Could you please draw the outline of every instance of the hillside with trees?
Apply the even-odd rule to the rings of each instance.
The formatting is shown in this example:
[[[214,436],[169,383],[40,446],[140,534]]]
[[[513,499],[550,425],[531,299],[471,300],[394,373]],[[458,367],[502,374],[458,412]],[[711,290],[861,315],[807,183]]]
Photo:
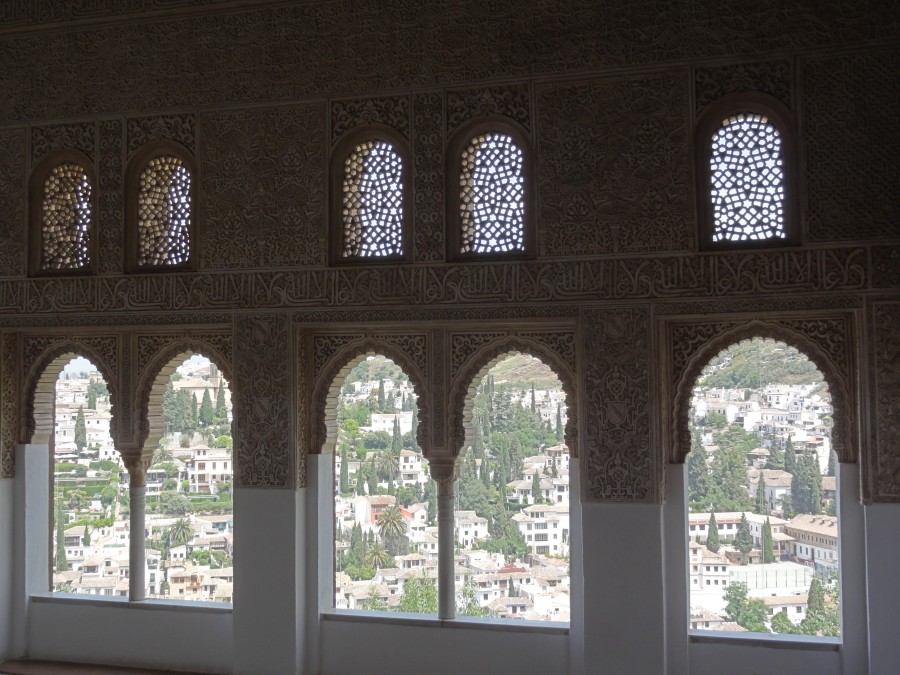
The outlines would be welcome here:
[[[787,385],[820,383],[824,379],[813,362],[793,347],[768,339],[755,338],[751,340],[746,340],[730,347],[711,360],[698,380],[699,385],[707,387],[717,387],[759,389],[774,383]]]

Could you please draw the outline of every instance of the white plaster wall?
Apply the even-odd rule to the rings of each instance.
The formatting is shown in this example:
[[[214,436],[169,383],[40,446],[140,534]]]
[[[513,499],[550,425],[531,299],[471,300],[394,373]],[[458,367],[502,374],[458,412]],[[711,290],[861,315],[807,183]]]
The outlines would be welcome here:
[[[459,675],[464,673],[481,674],[555,675],[568,672],[568,636],[535,633],[501,632],[490,629],[403,625],[369,622],[326,620],[321,625],[322,650],[320,675],[346,675],[352,673],[364,673],[368,675]]]
[[[582,509],[583,530],[584,608],[584,660],[586,673],[597,673],[647,675],[666,672],[665,635],[665,614],[662,545],[663,538],[662,507],[657,505],[583,504]]]
[[[72,600],[37,599],[31,601],[29,623],[29,658],[136,666],[145,666],[208,673],[230,673],[232,668],[232,616],[230,612],[204,612],[202,608],[193,609],[189,607],[166,608],[154,603],[153,608],[132,608],[125,601],[104,603],[77,598]]]
[[[869,592],[868,617],[869,635],[869,662],[871,675],[895,675],[900,672],[900,504],[877,504],[866,507],[865,517],[868,536],[866,541],[868,562],[867,581]]]
[[[14,538],[13,534],[14,514],[13,510],[14,500],[14,479],[0,479],[0,662],[12,656],[12,601],[14,550]]]
[[[244,489],[235,490],[234,502],[235,524],[234,673],[252,675],[282,675],[299,672],[304,630],[301,614],[304,604],[305,591],[304,556],[305,509],[303,493],[293,490]]]

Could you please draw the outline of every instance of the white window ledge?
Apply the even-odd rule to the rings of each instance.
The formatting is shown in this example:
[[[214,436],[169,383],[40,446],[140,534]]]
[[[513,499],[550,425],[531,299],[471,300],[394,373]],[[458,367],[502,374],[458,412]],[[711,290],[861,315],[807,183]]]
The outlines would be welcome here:
[[[476,617],[461,617],[450,620],[442,620],[435,617],[409,613],[356,610],[330,610],[321,613],[322,619],[326,621],[371,623],[376,622],[392,625],[400,625],[441,628],[483,630],[518,633],[536,633],[562,635],[569,635],[569,624],[562,622],[510,620]]]
[[[842,644],[841,638],[795,635],[783,635],[755,633],[726,633],[715,631],[694,629],[690,631],[690,643],[695,644],[726,644],[746,646],[756,646],[777,649],[800,649],[810,651],[830,651],[837,652],[841,650]]]
[[[142,601],[130,601],[127,597],[117,596],[91,596],[86,594],[62,593],[43,593],[30,595],[30,601],[36,603],[59,604],[69,604],[86,606],[113,607],[117,609],[133,609],[220,614],[232,614],[233,604],[202,601],[190,601],[167,599],[149,599]]]

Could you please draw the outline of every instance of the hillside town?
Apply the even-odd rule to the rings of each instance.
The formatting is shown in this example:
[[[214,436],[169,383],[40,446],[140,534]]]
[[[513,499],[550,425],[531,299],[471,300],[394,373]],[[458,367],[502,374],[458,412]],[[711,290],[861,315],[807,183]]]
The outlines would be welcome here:
[[[564,393],[550,370],[531,357],[516,355],[507,364],[504,379],[486,376],[475,398],[473,446],[466,448],[457,486],[454,559],[458,614],[514,619],[569,621],[569,452],[563,440],[566,407]],[[416,438],[416,396],[406,376],[389,360],[371,356],[351,372],[341,390],[338,449],[335,453],[335,608],[435,613],[438,556],[437,491]],[[528,382],[535,367],[541,369],[541,383]]]
[[[233,552],[231,404],[229,388],[213,363],[196,355],[177,368],[164,392],[163,415],[168,429],[146,474],[145,564],[146,596],[152,598],[231,602],[233,593]],[[99,372],[87,361],[79,358],[68,365],[57,382],[54,443],[53,550],[53,591],[102,596],[129,596],[129,477],[110,436],[110,396]]]
[[[691,423],[693,446],[688,458],[688,562],[692,629],[837,636],[839,629],[839,529],[837,513],[837,463],[830,442],[832,408],[825,384],[804,357],[784,344],[756,340],[739,345],[706,369],[694,389]]]

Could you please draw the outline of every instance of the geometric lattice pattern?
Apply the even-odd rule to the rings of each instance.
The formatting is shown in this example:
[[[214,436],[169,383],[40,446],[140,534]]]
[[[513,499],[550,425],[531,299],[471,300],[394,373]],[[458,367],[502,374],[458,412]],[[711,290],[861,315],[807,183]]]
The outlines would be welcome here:
[[[88,176],[83,167],[76,164],[64,163],[53,167],[44,183],[42,196],[41,251],[40,270],[62,270],[83,268],[90,263],[89,244],[92,214],[91,207],[92,187]]]
[[[140,176],[138,202],[138,242],[137,261],[140,266],[176,265],[188,261],[190,252],[190,237],[191,207],[190,198],[191,176],[181,159],[171,156],[160,156],[149,161]]]
[[[370,140],[358,145],[345,161],[344,168],[342,210],[343,232],[343,257],[371,257],[398,256],[403,254],[403,207],[402,160],[391,144],[376,140]]]
[[[746,113],[727,118],[713,137],[710,161],[714,231],[712,241],[738,241],[780,239],[785,237],[784,208],[784,180],[781,151],[781,140],[778,131],[764,116]]]
[[[512,252],[524,250],[524,167],[523,152],[509,135],[489,133],[475,136],[462,154],[459,186],[461,233],[460,253]]]

